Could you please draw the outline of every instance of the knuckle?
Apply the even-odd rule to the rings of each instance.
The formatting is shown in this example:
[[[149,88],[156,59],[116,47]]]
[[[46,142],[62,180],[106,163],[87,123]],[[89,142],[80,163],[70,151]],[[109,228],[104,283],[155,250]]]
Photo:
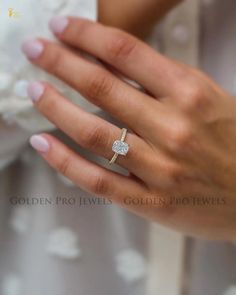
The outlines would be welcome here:
[[[62,174],[67,176],[68,174],[69,176],[69,170],[71,166],[72,160],[70,155],[65,155],[64,158],[63,158],[58,162],[57,166],[57,170]]]
[[[111,78],[107,75],[103,73],[99,72],[98,74],[94,75],[94,78],[90,79],[87,83],[86,88],[85,90],[88,96],[91,100],[92,102],[95,101],[97,105],[100,105],[100,99],[103,99],[109,96],[112,91],[114,82],[113,82]]]
[[[189,111],[194,111],[200,109],[203,104],[205,100],[205,97],[203,87],[198,83],[192,83],[185,89],[184,93],[184,97],[183,106],[184,110]]]
[[[191,142],[192,142],[193,136],[192,128],[190,124],[186,122],[183,122],[179,121],[178,123],[174,124],[173,125],[170,129],[169,127],[168,135],[169,134],[168,138],[169,140],[169,146],[170,146],[172,150],[177,151],[177,152],[185,150],[186,148],[190,146]]]
[[[110,135],[109,131],[101,126],[97,126],[89,130],[87,130],[81,137],[79,141],[84,148],[87,148],[91,150],[100,149],[102,148],[103,150],[106,149],[109,141]]]
[[[168,167],[167,165],[166,172],[167,174],[169,179],[173,180],[175,182],[181,178],[182,176],[182,172],[180,168],[176,165],[169,165]]]
[[[112,30],[114,31],[112,39],[107,46],[108,56],[110,60],[115,60],[119,59],[123,61],[125,61],[132,53],[136,47],[137,43],[137,42],[134,38],[123,32],[118,30]]]
[[[97,195],[105,195],[105,196],[109,194],[110,192],[110,186],[108,181],[104,175],[100,174],[96,176],[91,180],[90,187],[93,193],[95,193]]]
[[[168,162],[170,163],[165,163],[163,169],[165,175],[168,180],[169,187],[170,187],[176,184],[180,184],[180,183],[184,178],[184,172],[182,167],[176,163]]]

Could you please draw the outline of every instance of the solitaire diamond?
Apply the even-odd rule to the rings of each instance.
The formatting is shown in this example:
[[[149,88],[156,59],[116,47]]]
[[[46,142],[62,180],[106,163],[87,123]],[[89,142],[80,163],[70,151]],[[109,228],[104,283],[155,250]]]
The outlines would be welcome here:
[[[129,149],[129,145],[126,143],[119,140],[117,140],[113,143],[112,150],[112,151],[120,155],[123,155],[124,156],[128,153]]]
[[[112,150],[114,153],[113,157],[112,158],[109,162],[109,164],[114,164],[116,161],[119,155],[126,156],[129,150],[129,146],[125,141],[127,134],[127,129],[125,128],[123,128],[120,140],[117,140],[113,143]]]

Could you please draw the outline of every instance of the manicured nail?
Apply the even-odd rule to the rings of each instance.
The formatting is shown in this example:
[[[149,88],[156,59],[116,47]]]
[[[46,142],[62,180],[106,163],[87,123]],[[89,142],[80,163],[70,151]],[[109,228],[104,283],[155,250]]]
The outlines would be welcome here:
[[[45,90],[45,87],[42,83],[38,82],[33,82],[29,83],[27,90],[28,95],[31,99],[34,102],[40,101],[39,100],[42,96]]]
[[[61,16],[56,16],[52,18],[49,23],[49,27],[52,32],[56,34],[59,34],[63,33],[67,26],[68,26],[69,22],[68,18]]]
[[[37,40],[28,40],[23,43],[22,48],[23,53],[30,59],[35,59],[39,58],[42,53],[43,53],[44,47],[42,43]]]
[[[37,151],[42,153],[46,153],[48,152],[50,147],[49,143],[43,136],[39,135],[33,135],[30,139],[30,143],[33,148]]]

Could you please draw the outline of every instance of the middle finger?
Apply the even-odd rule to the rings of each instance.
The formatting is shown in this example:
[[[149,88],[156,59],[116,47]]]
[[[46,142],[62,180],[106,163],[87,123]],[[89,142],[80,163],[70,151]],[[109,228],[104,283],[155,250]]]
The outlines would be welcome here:
[[[156,116],[158,116],[158,106],[160,103],[149,96],[137,90],[113,75],[113,74],[103,67],[86,60],[80,57],[74,53],[58,44],[48,42],[44,40],[27,41],[23,46],[23,51],[32,62],[58,77],[73,87],[93,103],[107,111],[119,120],[123,122],[138,134],[144,137],[152,125],[150,113],[155,109]],[[142,120],[139,120],[140,115],[142,115]]]

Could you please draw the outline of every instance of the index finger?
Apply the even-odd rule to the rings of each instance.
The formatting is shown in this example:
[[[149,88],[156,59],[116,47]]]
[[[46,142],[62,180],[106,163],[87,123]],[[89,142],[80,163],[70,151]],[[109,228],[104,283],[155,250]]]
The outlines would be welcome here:
[[[179,91],[179,76],[183,76],[183,69],[176,63],[166,58],[144,43],[136,38],[124,32],[114,28],[107,27],[101,24],[79,18],[67,18],[59,16],[52,19],[49,25],[54,34],[64,43],[82,50],[96,57],[113,66],[127,77],[135,81],[156,96],[166,96]]]

